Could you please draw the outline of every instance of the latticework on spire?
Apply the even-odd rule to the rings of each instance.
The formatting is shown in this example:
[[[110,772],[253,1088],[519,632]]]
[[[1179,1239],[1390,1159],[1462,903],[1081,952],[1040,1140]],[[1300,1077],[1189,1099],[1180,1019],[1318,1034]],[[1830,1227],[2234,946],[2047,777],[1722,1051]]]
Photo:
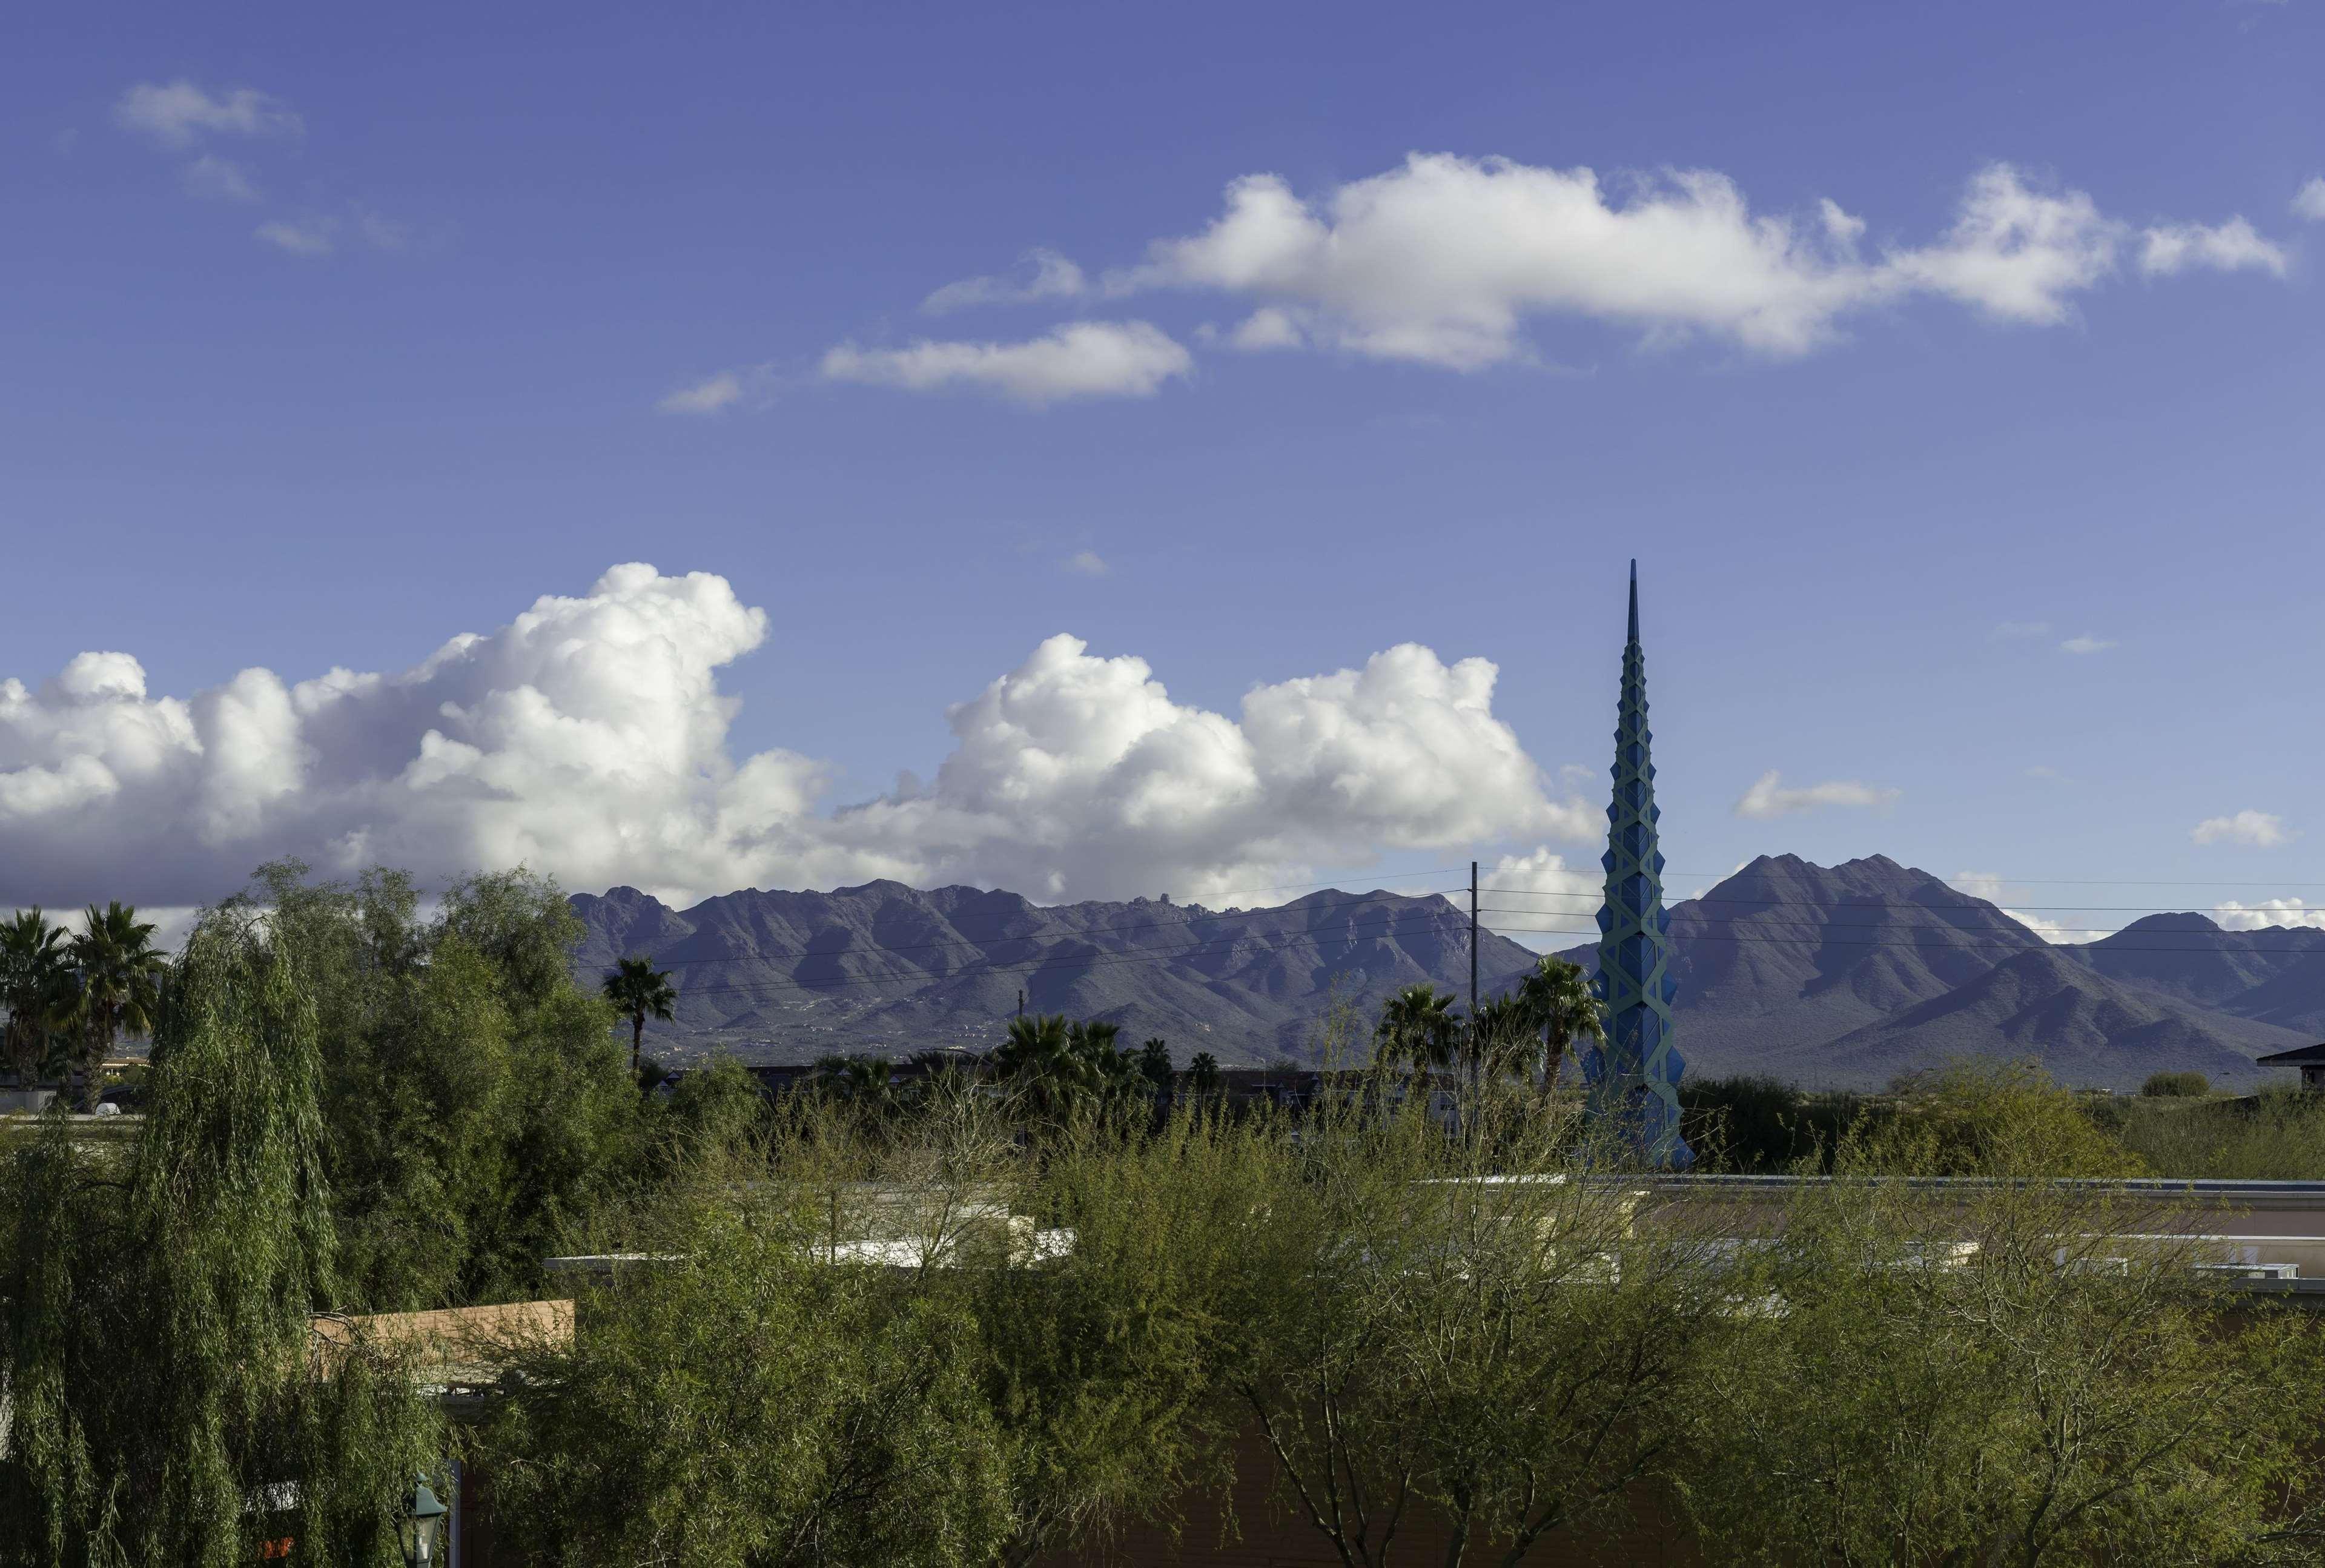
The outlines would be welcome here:
[[[1589,1048],[1582,1056],[1591,1109],[1598,1116],[1616,1118],[1652,1164],[1685,1165],[1692,1155],[1681,1133],[1678,1087],[1685,1062],[1675,1047],[1671,1006],[1677,988],[1669,970],[1669,917],[1663,905],[1663,858],[1659,850],[1643,653],[1639,634],[1636,569],[1632,563],[1628,637],[1624,661],[1607,849],[1601,861],[1607,874],[1596,987],[1605,1008],[1606,1042]]]

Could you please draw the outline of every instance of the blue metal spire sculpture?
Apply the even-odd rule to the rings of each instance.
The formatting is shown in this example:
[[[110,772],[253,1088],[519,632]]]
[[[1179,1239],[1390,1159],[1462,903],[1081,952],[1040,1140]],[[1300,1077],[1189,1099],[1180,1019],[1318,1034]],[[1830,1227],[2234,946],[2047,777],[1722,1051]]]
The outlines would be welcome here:
[[[1628,635],[1624,661],[1607,850],[1601,860],[1607,875],[1595,988],[1604,1007],[1607,1041],[1584,1052],[1583,1063],[1593,1114],[1616,1119],[1650,1164],[1684,1166],[1692,1154],[1681,1134],[1678,1085],[1685,1062],[1674,1046],[1671,1007],[1677,986],[1669,974],[1669,917],[1663,905],[1663,857],[1660,854],[1638,609],[1636,563],[1632,561]]]

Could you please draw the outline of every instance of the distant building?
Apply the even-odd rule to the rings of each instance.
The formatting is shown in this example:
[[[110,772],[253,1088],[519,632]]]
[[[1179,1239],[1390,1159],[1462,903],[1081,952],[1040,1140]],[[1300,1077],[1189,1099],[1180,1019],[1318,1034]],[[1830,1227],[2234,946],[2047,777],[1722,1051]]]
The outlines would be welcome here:
[[[2325,1042],[2256,1058],[2256,1065],[2297,1067],[2300,1071],[2302,1089],[2311,1091],[2325,1091]]]

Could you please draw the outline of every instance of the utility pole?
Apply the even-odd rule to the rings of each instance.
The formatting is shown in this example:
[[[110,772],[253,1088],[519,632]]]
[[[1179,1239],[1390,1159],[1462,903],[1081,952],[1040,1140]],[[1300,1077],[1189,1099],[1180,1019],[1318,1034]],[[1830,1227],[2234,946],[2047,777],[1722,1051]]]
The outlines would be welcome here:
[[[1477,862],[1473,859],[1470,868],[1469,901],[1469,1029],[1471,1055],[1481,1070],[1483,1064],[1478,1061],[1479,1044],[1477,1018],[1478,959],[1478,888]]]
[[[1025,996],[1025,989],[1021,986],[1018,994],[1016,1016],[1022,1019],[1024,1014]]]

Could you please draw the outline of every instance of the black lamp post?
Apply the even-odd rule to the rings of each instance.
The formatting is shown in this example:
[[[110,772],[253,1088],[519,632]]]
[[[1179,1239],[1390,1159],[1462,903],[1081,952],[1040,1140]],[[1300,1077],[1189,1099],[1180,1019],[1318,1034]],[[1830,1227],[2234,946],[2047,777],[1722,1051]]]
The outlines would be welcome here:
[[[412,1568],[431,1568],[439,1562],[448,1509],[421,1477],[417,1480],[409,1513],[400,1525],[404,1562]]]

